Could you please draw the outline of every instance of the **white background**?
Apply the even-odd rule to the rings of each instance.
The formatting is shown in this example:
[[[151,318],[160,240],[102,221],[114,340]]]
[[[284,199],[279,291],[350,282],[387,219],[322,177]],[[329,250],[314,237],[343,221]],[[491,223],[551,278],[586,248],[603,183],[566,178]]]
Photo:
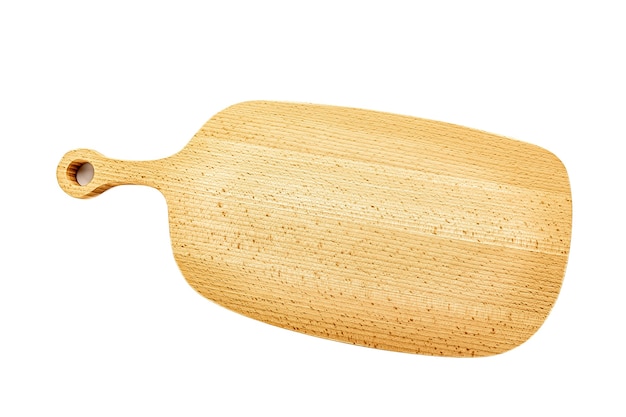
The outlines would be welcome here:
[[[482,2],[404,2],[215,2],[134,2],[5,2],[0,2],[0,215],[0,415],[107,415],[565,415],[575,411],[587,415],[624,415],[624,281],[624,159],[626,78],[624,13],[619,2]],[[122,160],[163,158],[181,149],[208,118],[230,104],[253,99],[282,100],[349,106],[442,120],[520,139],[547,148],[562,159],[570,175],[574,208],[574,224],[570,258],[562,292],[544,327],[524,345],[500,356],[478,359],[451,359],[386,352],[317,339],[247,319],[203,299],[186,284],[171,255],[165,199],[155,190],[136,186],[117,187],[92,200],[75,200],[59,190],[54,169],[64,152],[82,146]]]

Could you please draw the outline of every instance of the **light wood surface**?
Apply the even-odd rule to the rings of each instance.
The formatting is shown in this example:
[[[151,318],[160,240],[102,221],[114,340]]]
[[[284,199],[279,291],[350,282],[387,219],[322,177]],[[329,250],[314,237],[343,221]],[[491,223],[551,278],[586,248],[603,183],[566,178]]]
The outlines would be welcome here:
[[[277,102],[246,102],[230,107],[211,118],[180,153],[157,161],[125,161],[106,158],[97,152],[82,149],[68,152],[58,165],[57,178],[62,190],[75,197],[88,198],[119,184],[142,184],[158,188],[167,199],[172,247],[176,261],[190,285],[206,297],[234,311],[274,325],[312,335],[380,349],[445,356],[484,356],[504,352],[526,341],[543,324],[559,293],[568,257],[571,229],[571,196],[567,172],[557,157],[540,147],[472,129],[434,121],[358,109]],[[91,183],[80,187],[75,178],[76,169],[87,161],[95,167]]]

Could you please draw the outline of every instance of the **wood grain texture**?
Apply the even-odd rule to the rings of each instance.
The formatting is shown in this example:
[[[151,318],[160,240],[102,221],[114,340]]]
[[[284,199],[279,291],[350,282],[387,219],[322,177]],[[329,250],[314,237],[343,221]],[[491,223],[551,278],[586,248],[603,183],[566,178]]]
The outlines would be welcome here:
[[[276,102],[246,102],[230,107],[211,118],[180,153],[162,160],[134,162],[108,159],[93,151],[79,150],[66,153],[57,170],[58,183],[70,196],[90,198],[118,184],[144,184],[158,188],[167,199],[173,254],[189,285],[206,297],[234,311],[274,325],[312,335],[375,348],[445,356],[484,356],[504,352],[526,341],[543,324],[559,293],[568,257],[571,228],[571,196],[567,172],[556,156],[537,146],[451,124],[359,109]],[[96,171],[90,184],[81,187],[74,178],[77,167],[89,161]]]

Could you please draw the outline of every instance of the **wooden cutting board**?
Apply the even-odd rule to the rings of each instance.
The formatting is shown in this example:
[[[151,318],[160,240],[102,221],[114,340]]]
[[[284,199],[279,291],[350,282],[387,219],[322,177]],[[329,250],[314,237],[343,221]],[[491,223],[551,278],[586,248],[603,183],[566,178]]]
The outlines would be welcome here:
[[[504,352],[526,341],[543,323],[558,296],[568,257],[571,229],[571,196],[567,172],[558,158],[540,147],[476,130],[440,122],[365,110],[317,105],[259,101],[237,104],[213,116],[180,152],[168,158],[152,161],[126,161],[107,158],[94,151],[81,149],[68,152],[59,163],[56,176],[63,191],[77,198],[93,197],[114,186],[124,184],[144,184],[160,190],[167,200],[173,254],[188,283],[203,296],[232,310],[270,324],[316,336],[380,349],[445,356],[484,356]],[[94,167],[93,180],[82,187],[76,180],[77,170],[87,162]]]

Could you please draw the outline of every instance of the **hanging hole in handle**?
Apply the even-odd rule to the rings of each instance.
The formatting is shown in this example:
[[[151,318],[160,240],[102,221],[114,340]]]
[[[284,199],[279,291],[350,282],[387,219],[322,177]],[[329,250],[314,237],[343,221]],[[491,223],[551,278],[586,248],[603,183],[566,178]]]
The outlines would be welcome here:
[[[68,166],[67,173],[69,180],[78,185],[83,186],[88,185],[94,177],[94,168],[92,164],[86,161],[74,161]]]

